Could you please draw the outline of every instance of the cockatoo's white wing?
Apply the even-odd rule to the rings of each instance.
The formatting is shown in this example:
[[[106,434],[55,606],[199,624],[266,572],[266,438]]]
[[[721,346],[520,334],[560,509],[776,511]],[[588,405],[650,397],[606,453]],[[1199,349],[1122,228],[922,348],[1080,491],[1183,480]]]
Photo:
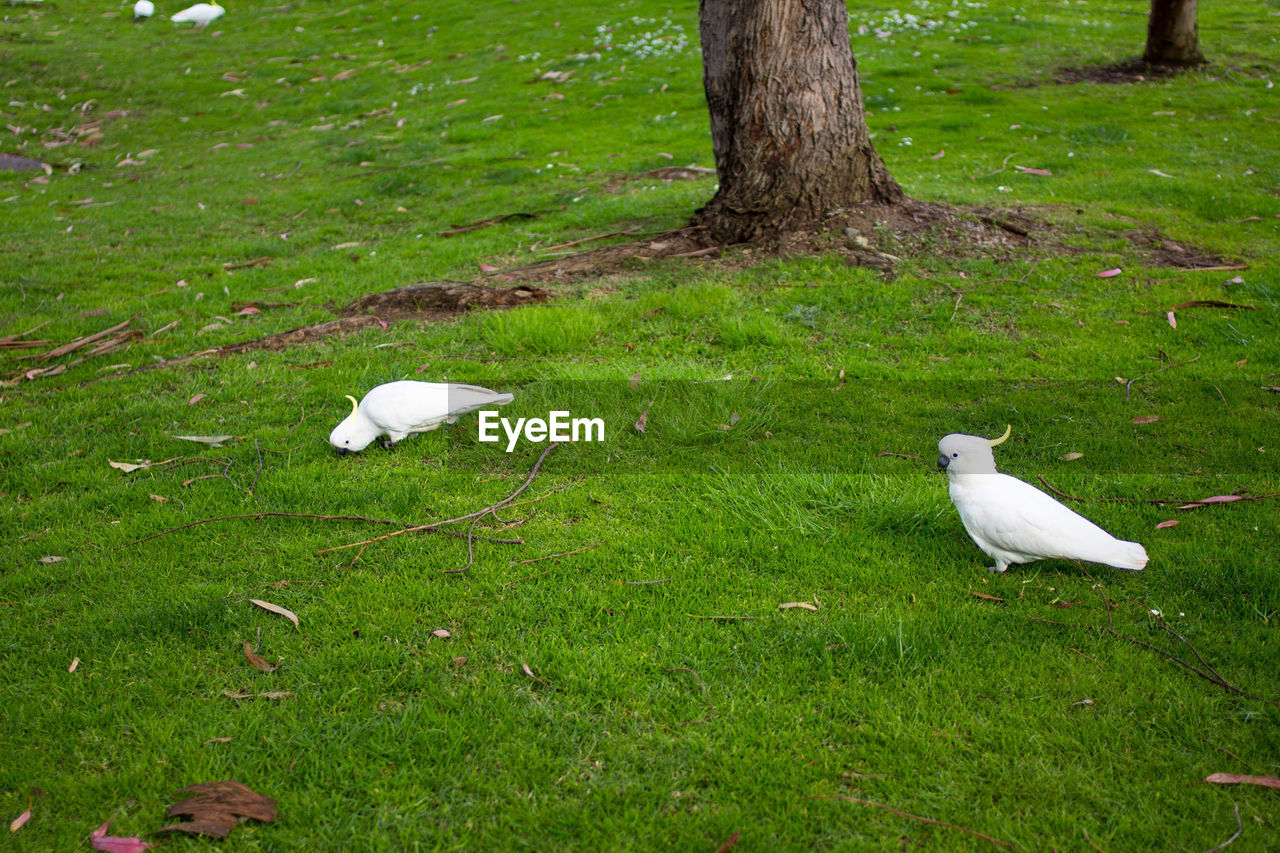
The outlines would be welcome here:
[[[1098,526],[1035,487],[1009,475],[994,473],[957,476],[951,481],[951,495],[966,529],[979,547],[998,560],[1017,563],[1050,558],[1074,559],[1104,564],[1123,569],[1141,570],[1147,562],[1147,555],[1141,545],[1116,539]]]
[[[487,405],[500,405],[511,401],[513,395],[496,392],[482,387],[447,383],[430,383],[404,380],[377,386],[368,393],[360,405],[360,411],[374,423],[384,428],[394,436],[433,429],[443,422],[451,422],[466,413]]]
[[[198,25],[203,26],[223,15],[225,10],[219,4],[199,3],[182,10],[171,16],[170,20],[174,22],[192,22]]]

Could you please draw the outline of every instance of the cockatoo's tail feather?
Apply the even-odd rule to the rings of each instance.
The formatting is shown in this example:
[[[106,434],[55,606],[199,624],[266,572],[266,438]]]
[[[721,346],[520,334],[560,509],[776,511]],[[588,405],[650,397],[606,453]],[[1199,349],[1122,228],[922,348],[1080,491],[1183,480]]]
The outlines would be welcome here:
[[[1002,438],[995,440],[960,434],[947,435],[939,443],[939,464],[948,474],[950,496],[969,535],[982,551],[996,560],[994,571],[1003,572],[1009,565],[1053,558],[1072,559],[1104,564],[1123,570],[1140,570],[1147,564],[1147,554],[1140,544],[1117,539],[1090,521],[1037,488],[1016,478],[997,472],[991,448],[1008,438],[1010,430]]]
[[[376,386],[358,404],[352,396],[353,412],[331,432],[330,442],[338,452],[358,452],[379,436],[385,436],[392,445],[411,434],[435,429],[442,423],[452,423],[466,413],[488,406],[502,405],[513,401],[513,395],[471,385],[399,381]]]

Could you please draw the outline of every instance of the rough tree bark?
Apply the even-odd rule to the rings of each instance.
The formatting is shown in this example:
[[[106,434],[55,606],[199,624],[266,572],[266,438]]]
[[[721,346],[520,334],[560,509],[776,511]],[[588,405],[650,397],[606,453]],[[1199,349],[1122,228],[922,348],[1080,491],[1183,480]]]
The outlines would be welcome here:
[[[849,32],[845,0],[700,0],[700,29],[704,66],[704,80],[719,187],[713,199],[697,213],[695,221],[721,242],[757,241],[782,232],[805,230],[821,225],[831,212],[864,204],[894,204],[906,198],[870,142]]]
[[[1153,65],[1184,67],[1203,65],[1205,60],[1198,47],[1197,0],[1152,0],[1148,26],[1148,34],[1143,60]]]

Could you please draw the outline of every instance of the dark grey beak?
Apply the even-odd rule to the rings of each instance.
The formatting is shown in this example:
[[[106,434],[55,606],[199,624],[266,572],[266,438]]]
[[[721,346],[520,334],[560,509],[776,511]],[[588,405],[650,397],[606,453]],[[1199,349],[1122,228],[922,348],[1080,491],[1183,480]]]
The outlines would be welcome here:
[[[949,464],[949,460],[948,456],[944,454],[940,454],[937,461],[937,465],[939,469],[946,469]]]
[[[351,452],[348,448],[337,447],[333,449],[335,449],[335,453],[340,456],[344,456],[350,454]]]

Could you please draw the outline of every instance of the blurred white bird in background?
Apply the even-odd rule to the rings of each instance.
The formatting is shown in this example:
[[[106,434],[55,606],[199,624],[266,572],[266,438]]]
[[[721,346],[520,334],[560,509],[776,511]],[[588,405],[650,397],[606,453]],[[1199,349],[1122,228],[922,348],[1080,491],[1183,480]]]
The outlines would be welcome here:
[[[329,442],[339,454],[354,453],[363,449],[379,436],[386,436],[382,443],[389,448],[408,435],[435,429],[442,423],[453,423],[461,416],[478,408],[507,404],[514,395],[476,386],[451,383],[431,383],[404,380],[383,384],[370,390],[360,402],[348,395],[353,407],[352,413],[333,429]]]
[[[997,561],[990,571],[1003,574],[1009,565],[1054,558],[1081,560],[1131,571],[1142,570],[1149,559],[1145,550],[1139,543],[1120,540],[1034,486],[996,470],[992,449],[1011,435],[1011,426],[1001,438],[993,440],[965,434],[948,434],[939,443],[938,466],[946,471],[949,481],[949,494],[969,535],[982,551]]]
[[[134,3],[133,10],[134,22],[143,22],[149,19],[154,13],[154,4],[149,0],[138,0]]]
[[[199,3],[182,10],[171,16],[170,20],[176,23],[189,22],[194,23],[197,27],[202,28],[223,15],[226,10],[215,1],[214,3]]]

